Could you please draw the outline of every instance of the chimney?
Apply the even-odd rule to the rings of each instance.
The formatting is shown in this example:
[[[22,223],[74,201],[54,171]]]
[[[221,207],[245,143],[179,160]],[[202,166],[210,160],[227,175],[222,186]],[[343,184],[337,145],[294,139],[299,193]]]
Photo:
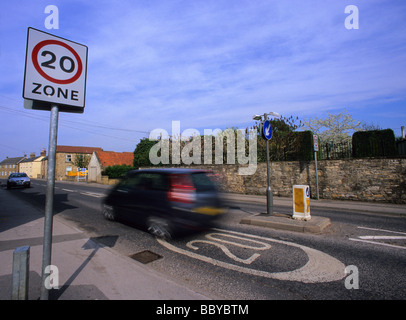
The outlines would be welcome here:
[[[40,155],[42,156],[46,156],[46,149],[44,149],[46,148],[42,149]]]
[[[405,126],[401,126],[401,129],[402,139],[405,139]]]
[[[31,152],[33,153],[30,153],[30,158],[34,158],[35,156],[35,152]]]

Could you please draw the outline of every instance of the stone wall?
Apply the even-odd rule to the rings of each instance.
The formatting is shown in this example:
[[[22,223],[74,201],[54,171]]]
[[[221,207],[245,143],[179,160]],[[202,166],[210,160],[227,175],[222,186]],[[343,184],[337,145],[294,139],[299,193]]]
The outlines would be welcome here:
[[[318,161],[319,199],[337,199],[399,203],[406,204],[406,158],[396,159],[362,159],[328,160]],[[310,185],[312,199],[316,197],[316,184],[315,165],[314,161],[294,161],[290,162],[271,162],[271,183],[273,194],[277,196],[292,197],[292,186],[296,184]],[[267,184],[266,163],[259,163],[254,175],[243,176],[238,174],[239,165],[212,165],[192,166],[212,170],[216,173],[223,191],[237,193],[265,195]]]
[[[107,176],[102,174],[100,183],[106,185],[114,185],[118,183],[119,183],[120,179],[111,179]]]

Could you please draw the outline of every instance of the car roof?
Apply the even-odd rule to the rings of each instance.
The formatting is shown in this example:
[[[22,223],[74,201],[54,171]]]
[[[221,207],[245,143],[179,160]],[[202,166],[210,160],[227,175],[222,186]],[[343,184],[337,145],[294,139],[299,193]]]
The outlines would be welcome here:
[[[155,172],[169,174],[178,174],[197,173],[201,173],[208,172],[207,170],[199,169],[178,168],[177,168],[148,168],[150,169],[145,169],[133,170],[129,171],[128,174],[132,174],[140,172]]]

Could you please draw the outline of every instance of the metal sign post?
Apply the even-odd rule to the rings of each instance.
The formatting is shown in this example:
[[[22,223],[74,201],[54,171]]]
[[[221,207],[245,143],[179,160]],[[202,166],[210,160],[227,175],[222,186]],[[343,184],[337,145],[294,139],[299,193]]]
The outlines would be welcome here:
[[[86,46],[49,34],[33,28],[28,28],[23,92],[24,108],[51,111],[50,122],[49,147],[44,228],[42,270],[41,299],[46,301],[49,297],[49,289],[46,284],[48,279],[49,268],[51,264],[53,218],[53,207],[55,178],[56,156],[58,122],[59,112],[84,113],[86,90],[87,60],[88,51]]]
[[[313,135],[313,139],[314,153],[315,164],[316,182],[316,186],[317,194],[316,199],[319,200],[319,195],[318,178],[317,161],[317,153],[319,149],[318,148],[318,137],[317,135]]]
[[[43,249],[42,272],[41,300],[48,300],[49,296],[49,288],[44,287],[48,276],[46,270],[47,267],[51,265],[52,238],[53,220],[53,201],[54,197],[55,175],[56,153],[57,139],[59,108],[57,105],[53,105],[51,109],[50,129],[49,140],[49,149],[47,173],[47,185],[46,194],[45,213],[44,228]]]

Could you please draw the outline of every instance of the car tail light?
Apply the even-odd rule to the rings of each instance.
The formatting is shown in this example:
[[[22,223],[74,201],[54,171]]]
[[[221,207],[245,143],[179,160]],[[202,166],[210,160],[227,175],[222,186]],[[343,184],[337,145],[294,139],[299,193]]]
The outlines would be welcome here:
[[[194,203],[196,196],[195,192],[196,190],[193,185],[193,183],[189,175],[181,174],[176,174],[170,176],[170,189],[168,193],[168,199],[169,201],[185,203]]]

